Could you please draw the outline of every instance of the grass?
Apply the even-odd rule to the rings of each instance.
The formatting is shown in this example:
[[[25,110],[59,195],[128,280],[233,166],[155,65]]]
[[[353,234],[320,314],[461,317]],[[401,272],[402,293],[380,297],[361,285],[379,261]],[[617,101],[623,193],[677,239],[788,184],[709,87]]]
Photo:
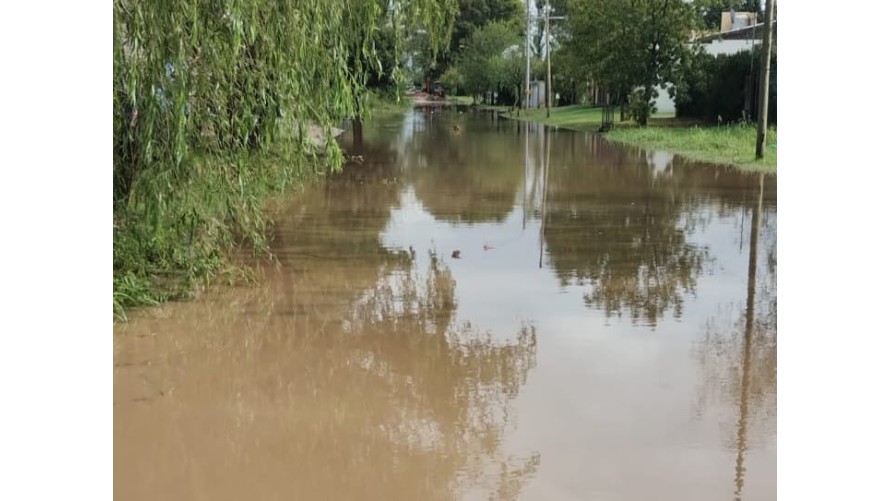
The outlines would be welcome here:
[[[146,172],[138,180],[139,188],[128,203],[121,203],[114,209],[113,254],[113,311],[115,319],[126,320],[128,310],[133,307],[148,306],[171,300],[187,299],[211,282],[227,281],[231,283],[248,278],[248,272],[230,259],[233,251],[241,247],[251,248],[259,254],[267,252],[267,217],[264,212],[265,201],[271,196],[315,177],[328,168],[326,156],[298,166],[284,149],[287,145],[283,141],[280,146],[261,154],[243,154],[237,159],[196,156],[187,159],[181,172],[174,173],[172,169]],[[174,191],[167,188],[179,180]]]
[[[673,112],[657,113],[651,117],[649,127],[639,127],[630,121],[618,122],[619,115],[616,109],[615,114],[616,128],[606,134],[607,139],[651,149],[666,150],[696,160],[733,166],[741,170],[774,173],[777,168],[777,134],[775,126],[769,129],[763,159],[755,160],[756,127],[752,125],[740,125],[708,126],[696,121],[675,118]],[[517,113],[502,113],[503,117],[526,121],[532,121],[580,131],[597,131],[602,123],[602,108],[585,105],[552,108],[549,119],[545,109],[522,110]]]
[[[113,314],[116,319],[125,321],[130,308],[155,305],[170,300],[189,299],[211,282],[235,282],[248,278],[249,271],[232,260],[234,250],[251,247],[258,255],[268,252],[266,202],[274,195],[300,185],[339,165],[336,151],[304,151],[298,141],[284,134],[276,144],[261,152],[243,152],[232,156],[195,154],[184,160],[182,168],[159,168],[141,173],[128,200],[118,202],[114,210],[113,255]],[[368,99],[369,113],[373,118],[404,114],[413,104],[409,98],[395,103],[395,96],[370,92]],[[305,161],[296,161],[297,157],[306,157]]]
[[[588,105],[570,105],[572,106],[556,107],[551,109],[551,117],[547,117],[546,109],[520,110],[518,114],[505,114],[504,117],[525,121],[532,121],[560,127],[583,131],[597,131],[602,124],[602,108]],[[653,117],[653,125],[659,121],[673,118],[674,114],[670,113],[656,113]],[[616,124],[619,117],[618,109],[615,113]],[[630,124],[630,122],[624,122],[621,124]]]
[[[666,150],[695,160],[728,165],[747,171],[774,173],[777,171],[777,131],[775,127],[769,128],[763,159],[755,160],[756,126],[752,125],[733,124],[721,126],[663,127],[621,127],[606,133],[608,139],[652,149]]]
[[[408,110],[413,107],[413,101],[409,98],[404,96],[400,96],[399,102],[396,102],[396,96],[391,93],[371,92],[368,95],[368,102],[367,104],[370,118],[376,118],[403,114]]]
[[[598,107],[593,107],[585,105],[574,105],[551,109],[551,115],[548,119],[546,115],[546,109],[519,110],[517,114],[516,112],[504,116],[523,121],[531,121],[538,122],[553,126],[556,126],[585,131],[592,131],[596,130],[600,127],[602,119],[602,109]]]
[[[447,100],[449,103],[465,105],[470,105],[474,102],[472,96],[448,96]]]
[[[476,110],[485,111],[496,111],[503,114],[509,112],[513,109],[511,106],[499,105],[491,105],[477,104],[475,107]]]

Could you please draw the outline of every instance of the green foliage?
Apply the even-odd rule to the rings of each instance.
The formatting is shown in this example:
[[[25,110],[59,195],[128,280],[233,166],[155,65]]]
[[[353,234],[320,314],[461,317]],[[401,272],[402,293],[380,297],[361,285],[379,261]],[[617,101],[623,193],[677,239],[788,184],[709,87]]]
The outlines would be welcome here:
[[[441,75],[440,80],[445,87],[448,95],[455,95],[459,94],[463,87],[464,81],[464,75],[455,67],[450,67]]]
[[[515,87],[522,84],[524,77],[524,55],[521,48],[522,41],[513,25],[501,22],[492,22],[474,32],[469,39],[456,67],[464,77],[464,88],[469,92],[476,95],[494,91],[508,90],[516,94]]]
[[[627,102],[631,92],[642,87],[645,96],[652,96],[656,86],[670,83],[677,66],[687,50],[688,33],[693,24],[693,10],[684,0],[568,0],[568,20],[572,37],[567,43],[567,49],[576,54],[575,60],[579,65],[579,69],[610,90],[619,102]],[[644,115],[639,117],[644,124],[648,117]]]
[[[636,89],[631,94],[628,108],[630,113],[631,119],[640,124],[646,124],[649,117],[658,111],[652,100],[652,96],[643,89]]]
[[[749,99],[756,99],[753,91],[759,83],[759,75],[762,53],[758,47],[753,51],[745,51],[730,55],[723,54],[715,56],[701,52],[694,54],[686,60],[677,74],[675,100],[678,117],[698,118],[713,122],[732,122],[757,119],[757,106],[752,106],[752,116],[745,116],[746,91]],[[776,123],[776,69],[777,59],[774,53],[771,68],[769,108],[769,123]]]
[[[560,93],[559,105],[565,105],[578,104],[584,102],[590,76],[585,67],[585,63],[581,61],[578,52],[572,50],[571,45],[564,45],[554,50],[551,60],[552,79],[555,93]]]
[[[394,3],[381,0],[215,0],[116,0],[113,5],[113,168],[115,312],[131,304],[144,304],[167,297],[166,292],[206,279],[223,268],[226,252],[244,240],[261,250],[265,243],[265,219],[261,210],[262,197],[274,189],[280,190],[309,173],[338,168],[342,157],[329,126],[344,118],[365,115],[365,91],[369,76],[384,74],[380,49],[397,54],[387,71],[396,80],[406,34],[423,25],[434,53],[447,45],[455,7],[454,1],[410,0]]]
[[[777,130],[771,127],[766,134],[767,147],[764,152],[764,159],[755,160],[756,126],[749,124],[732,124],[723,126],[705,127],[620,127],[610,131],[606,137],[611,140],[633,144],[648,149],[666,150],[696,160],[712,163],[730,165],[743,171],[764,172],[771,173],[777,170]]]
[[[573,105],[569,106],[557,107],[552,109],[551,116],[547,118],[545,109],[533,109],[524,111],[514,118],[524,121],[526,120],[538,122],[557,127],[585,131],[595,131],[602,125],[602,108],[585,105]]]
[[[449,67],[455,64],[460,57],[462,50],[462,46],[465,46],[474,32],[488,24],[494,22],[505,23],[514,27],[517,33],[524,25],[524,17],[525,9],[523,0],[458,0],[458,13],[455,20],[453,33],[448,51],[443,54],[443,67]]]

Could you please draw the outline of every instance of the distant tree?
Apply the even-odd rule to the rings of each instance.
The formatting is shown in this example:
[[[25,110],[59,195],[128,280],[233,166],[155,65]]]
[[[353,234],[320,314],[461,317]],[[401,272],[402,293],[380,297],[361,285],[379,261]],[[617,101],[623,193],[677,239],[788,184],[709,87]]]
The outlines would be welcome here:
[[[554,91],[560,95],[559,104],[566,105],[581,102],[587,88],[587,84],[591,76],[589,69],[580,58],[578,52],[571,50],[571,46],[564,45],[553,51],[552,59],[552,68]]]
[[[673,72],[687,50],[687,43],[694,20],[692,7],[683,0],[568,0],[568,20],[571,33],[568,49],[575,52],[587,71],[623,103],[628,103],[632,94],[641,105],[635,118],[642,126],[647,123],[656,86],[669,84]]]
[[[520,45],[521,39],[517,33],[515,26],[502,22],[494,22],[486,25],[482,28],[474,31],[468,40],[459,60],[457,66],[460,72],[464,77],[464,86],[467,91],[476,95],[498,90],[502,87],[512,82],[513,71],[509,77],[504,73],[509,70],[515,70],[516,63],[515,50],[507,53],[509,48]]]
[[[490,23],[506,23],[515,27],[516,32],[521,32],[524,26],[524,17],[525,11],[524,0],[458,0],[458,10],[448,49],[441,54],[432,72],[436,74],[440,73],[436,69],[444,70],[455,65],[474,32]]]
[[[449,94],[458,94],[463,87],[464,81],[463,75],[455,66],[450,67],[441,75],[440,80]]]
[[[510,96],[510,102],[513,107],[519,106],[525,79],[525,60],[523,48],[517,44],[508,48],[502,55],[500,77],[498,83],[498,87],[505,95],[505,97]]]
[[[748,86],[758,81],[760,64],[752,64],[752,60],[760,62],[761,52],[758,46],[753,52],[745,51],[734,54],[711,55],[699,50],[684,60],[680,69],[675,75],[675,100],[677,116],[704,119],[715,123],[722,119],[727,122],[743,120],[755,120],[758,110],[755,97]],[[777,56],[773,53],[771,65],[769,108],[769,123],[777,123],[776,90]],[[746,98],[753,101],[747,102],[750,107],[746,110]]]

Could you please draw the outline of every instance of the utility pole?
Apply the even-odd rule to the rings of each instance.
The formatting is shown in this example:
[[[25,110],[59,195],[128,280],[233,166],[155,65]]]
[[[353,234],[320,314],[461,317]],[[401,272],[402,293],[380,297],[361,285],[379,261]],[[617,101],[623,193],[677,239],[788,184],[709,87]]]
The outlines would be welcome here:
[[[525,109],[529,109],[530,91],[530,42],[531,30],[530,0],[526,0],[526,60],[525,91]]]
[[[546,102],[547,116],[549,119],[552,105],[552,97],[551,99],[552,89],[551,62],[551,20],[558,20],[565,19],[565,16],[551,16],[551,8],[549,0],[548,0],[546,5],[545,24],[545,33],[546,61],[547,70],[545,92],[546,90]]]
[[[548,0],[545,9],[546,9],[545,20],[545,43],[547,55],[546,56],[546,68],[547,73],[546,78],[545,94],[546,110],[546,115],[549,119],[551,111],[551,64],[550,29],[550,2]]]
[[[765,140],[767,124],[769,90],[770,72],[770,67],[772,47],[772,26],[774,6],[775,6],[774,0],[766,0],[766,7],[762,47],[762,52],[759,107],[756,150],[756,159],[762,159]]]

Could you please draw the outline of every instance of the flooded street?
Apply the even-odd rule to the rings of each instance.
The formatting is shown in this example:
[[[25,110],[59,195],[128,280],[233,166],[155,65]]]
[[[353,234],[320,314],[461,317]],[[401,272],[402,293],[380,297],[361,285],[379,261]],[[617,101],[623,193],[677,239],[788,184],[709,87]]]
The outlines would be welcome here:
[[[464,109],[418,108],[404,117],[382,120],[345,132],[342,144],[355,159],[337,177],[275,202],[272,248],[277,260],[256,263],[256,283],[209,290],[197,300],[133,312],[129,323],[114,326],[114,495],[120,500],[477,500],[767,500],[776,498],[777,268],[776,179],[612,144],[593,134],[545,128]]]

